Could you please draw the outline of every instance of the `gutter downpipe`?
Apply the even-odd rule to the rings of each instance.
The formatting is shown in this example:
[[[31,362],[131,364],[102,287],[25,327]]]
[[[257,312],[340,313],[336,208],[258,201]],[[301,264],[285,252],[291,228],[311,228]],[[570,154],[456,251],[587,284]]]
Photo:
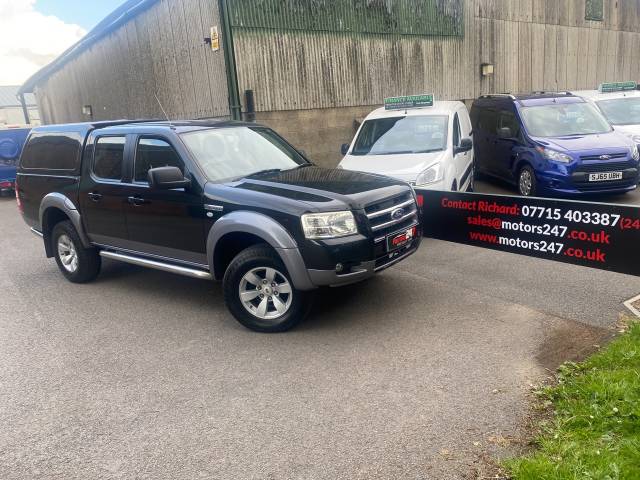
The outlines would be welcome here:
[[[28,110],[25,99],[24,93],[20,93],[18,96],[21,104],[25,122],[25,124],[30,125],[31,123]]]
[[[229,10],[229,0],[219,0],[220,9],[222,20],[222,32],[227,81],[228,87],[230,112],[233,120],[242,120],[242,108],[239,91],[234,43]]]

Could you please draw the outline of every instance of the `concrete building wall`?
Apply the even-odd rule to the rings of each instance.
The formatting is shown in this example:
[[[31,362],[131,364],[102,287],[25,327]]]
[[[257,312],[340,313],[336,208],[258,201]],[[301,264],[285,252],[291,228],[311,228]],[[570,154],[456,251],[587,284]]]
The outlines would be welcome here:
[[[339,143],[349,141],[355,132],[353,126],[357,116],[363,116],[389,96],[418,93],[435,93],[435,99],[468,101],[485,93],[584,89],[595,88],[601,81],[640,80],[640,0],[603,0],[603,21],[586,20],[587,3],[600,0],[464,0],[464,36],[360,35],[235,27],[234,31],[240,91],[254,90],[259,119],[272,126],[286,129],[290,141],[307,151],[319,163],[332,167],[340,160]],[[494,75],[483,77],[480,70],[483,63],[494,64]],[[293,114],[292,110],[309,110],[308,114]],[[290,124],[287,118],[296,118]]]
[[[594,88],[602,81],[640,79],[640,0],[428,0],[406,4],[430,9],[434,24],[422,25],[406,15],[393,19],[394,0],[315,0],[309,3],[280,0],[236,0],[231,3],[239,91],[254,90],[259,120],[277,129],[320,164],[333,167],[340,159],[339,145],[350,140],[354,133],[354,123],[389,96],[416,93],[434,93],[437,99],[471,100],[484,93]],[[35,89],[45,123],[88,120],[82,116],[82,105],[92,105],[94,119],[163,117],[154,95],[156,91],[171,119],[229,116],[228,94],[223,51],[213,52],[202,43],[212,25],[221,26],[218,0],[159,0],[70,61]],[[326,13],[331,4],[356,7],[345,17]],[[480,73],[482,63],[494,64],[495,75],[483,77]],[[313,8],[316,16],[308,15],[304,8]],[[252,9],[250,14],[242,14],[242,8]],[[262,17],[268,5],[270,15]],[[358,15],[368,16],[363,23]],[[373,18],[369,9],[377,9]]]

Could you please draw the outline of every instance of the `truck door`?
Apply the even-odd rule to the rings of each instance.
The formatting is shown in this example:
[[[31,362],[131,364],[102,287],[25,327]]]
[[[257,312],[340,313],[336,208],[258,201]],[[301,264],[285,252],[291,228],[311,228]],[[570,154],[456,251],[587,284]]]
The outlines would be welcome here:
[[[88,141],[83,162],[83,173],[80,188],[80,202],[83,221],[89,239],[93,242],[104,245],[126,248],[127,232],[123,207],[126,196],[126,188],[123,184],[125,150],[127,138],[125,135],[107,135],[97,137],[94,142]]]
[[[162,257],[200,265],[207,265],[203,201],[201,188],[195,181],[189,189],[156,190],[150,187],[147,180],[149,169],[166,166],[174,166],[180,168],[184,175],[189,176],[186,163],[168,139],[161,136],[145,135],[138,137],[133,147],[129,173],[130,178],[125,203],[125,209],[130,249]]]

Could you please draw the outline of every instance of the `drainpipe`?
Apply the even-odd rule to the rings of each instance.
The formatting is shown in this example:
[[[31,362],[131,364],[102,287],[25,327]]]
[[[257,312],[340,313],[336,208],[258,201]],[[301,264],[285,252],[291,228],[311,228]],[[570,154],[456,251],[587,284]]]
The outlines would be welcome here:
[[[233,35],[230,17],[229,0],[219,0],[220,10],[222,21],[222,32],[227,81],[228,86],[230,110],[231,115],[234,120],[242,120],[242,109],[239,91]]]
[[[31,124],[29,114],[24,95],[24,93],[20,93],[19,96],[18,96],[22,107],[25,123],[27,125]]]

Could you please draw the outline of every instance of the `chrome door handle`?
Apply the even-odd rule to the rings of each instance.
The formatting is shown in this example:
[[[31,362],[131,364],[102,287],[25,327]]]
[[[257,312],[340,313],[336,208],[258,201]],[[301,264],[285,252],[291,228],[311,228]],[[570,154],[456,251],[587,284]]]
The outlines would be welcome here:
[[[132,205],[139,206],[144,204],[151,203],[147,200],[139,197],[131,196],[127,198],[127,202]]]
[[[103,195],[99,193],[95,192],[88,193],[88,195],[92,201],[96,202],[100,201],[102,199]]]

